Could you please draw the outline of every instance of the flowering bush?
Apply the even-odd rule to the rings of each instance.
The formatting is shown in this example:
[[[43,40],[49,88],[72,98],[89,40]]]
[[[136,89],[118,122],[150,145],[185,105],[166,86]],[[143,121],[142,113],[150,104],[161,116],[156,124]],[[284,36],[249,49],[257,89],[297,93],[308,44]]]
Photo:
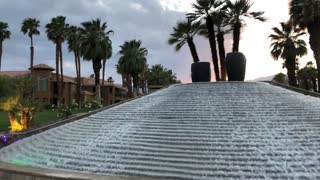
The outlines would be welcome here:
[[[102,103],[101,105],[101,100],[95,99],[91,99],[93,100],[90,100],[84,103],[83,107],[90,110],[95,110],[103,107]]]
[[[70,117],[68,116],[72,115],[72,109],[69,107],[61,107],[57,109],[57,117],[65,118],[66,117]]]
[[[75,101],[77,100],[73,99],[70,106],[68,107],[74,111],[77,111],[79,108],[79,104]]]

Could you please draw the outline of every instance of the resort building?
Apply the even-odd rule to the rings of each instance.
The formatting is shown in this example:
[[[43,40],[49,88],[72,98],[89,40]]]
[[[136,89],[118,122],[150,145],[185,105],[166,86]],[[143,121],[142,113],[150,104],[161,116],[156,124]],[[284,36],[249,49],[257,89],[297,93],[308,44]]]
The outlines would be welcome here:
[[[56,74],[52,72],[56,69],[44,64],[40,64],[33,67],[32,76],[36,79],[37,83],[33,96],[37,99],[44,104],[52,104],[56,105],[58,100],[58,84],[56,80]],[[101,82],[101,95],[104,105],[110,105],[121,101],[126,99],[127,95],[127,89],[122,86],[109,81]],[[63,104],[68,105],[72,102],[73,99],[76,99],[77,93],[77,83],[76,78],[64,75],[63,78],[63,96],[62,100]],[[81,98],[85,101],[94,97],[95,88],[94,77],[90,78],[81,78],[81,87],[82,85]],[[1,71],[0,76],[3,75],[13,77],[31,74],[30,70],[26,71]]]

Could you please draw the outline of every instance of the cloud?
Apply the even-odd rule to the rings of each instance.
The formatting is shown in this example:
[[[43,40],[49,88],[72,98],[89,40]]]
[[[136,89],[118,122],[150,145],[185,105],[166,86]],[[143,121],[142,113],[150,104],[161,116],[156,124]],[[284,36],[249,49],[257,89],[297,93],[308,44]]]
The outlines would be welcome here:
[[[35,64],[45,63],[51,66],[55,67],[55,45],[47,39],[45,32],[45,25],[50,22],[51,18],[60,15],[66,16],[68,24],[78,25],[82,22],[97,18],[100,18],[108,23],[108,28],[116,32],[111,37],[113,44],[113,56],[107,63],[106,76],[112,76],[117,82],[121,82],[121,78],[116,72],[115,65],[118,61],[119,57],[117,53],[121,44],[125,41],[133,39],[137,39],[142,40],[144,46],[149,50],[148,63],[152,65],[160,63],[177,73],[178,78],[185,82],[190,82],[190,67],[192,60],[188,47],[182,48],[180,52],[175,52],[174,47],[168,45],[167,40],[174,26],[178,20],[184,19],[186,11],[192,11],[190,3],[195,0],[127,0],[125,1],[113,0],[30,0],[26,1],[18,0],[0,1],[0,7],[3,7],[0,13],[1,21],[8,22],[12,33],[11,39],[4,42],[3,57],[3,70],[24,70],[28,68],[29,64],[29,41],[28,37],[20,32],[20,28],[22,20],[28,17],[35,17],[41,20],[41,35],[34,38],[35,48]],[[254,10],[264,10],[269,19],[268,23],[258,23],[254,21],[248,21],[247,26],[244,28],[240,45],[241,50],[247,55],[248,62],[247,79],[252,79],[261,76],[266,76],[281,71],[281,61],[277,62],[273,62],[269,53],[269,41],[267,37],[271,32],[271,28],[287,17],[287,0],[255,0]],[[201,61],[211,61],[211,56],[208,41],[202,37],[196,37],[195,41]],[[64,64],[68,65],[64,69],[66,75],[75,76],[74,61],[73,54],[68,52],[67,45],[63,43]],[[91,62],[82,61],[82,76],[88,76],[93,73]],[[227,52],[231,50],[232,39],[231,34],[225,38]]]
[[[28,17],[34,17],[40,19],[41,23],[41,36],[34,37],[35,49],[35,64],[45,63],[51,66],[55,67],[55,47],[53,42],[48,41],[45,32],[45,25],[50,22],[51,18],[60,15],[66,16],[66,19],[69,24],[80,25],[81,22],[97,18],[100,18],[108,23],[108,28],[116,31],[111,37],[113,44],[113,56],[107,63],[107,68],[106,76],[112,76],[117,82],[121,82],[120,76],[116,73],[115,66],[119,57],[117,53],[119,51],[119,47],[125,40],[138,39],[142,40],[144,46],[149,50],[148,63],[151,65],[159,63],[177,72],[178,78],[183,79],[186,73],[189,73],[190,62],[185,62],[192,59],[189,55],[185,56],[188,52],[187,49],[178,54],[172,50],[174,48],[167,45],[167,38],[177,20],[184,17],[184,13],[172,11],[165,11],[158,0],[128,0],[124,1],[112,0],[107,1],[103,0],[57,0],[53,1],[49,0],[41,0],[43,1],[33,0],[24,1],[16,0],[9,1],[0,1],[0,6],[4,7],[0,13],[1,21],[8,22],[12,33],[11,39],[4,42],[3,57],[3,70],[24,70],[28,68],[29,64],[29,40],[27,36],[23,35],[20,31],[21,22]],[[66,75],[75,76],[74,61],[73,54],[68,52],[66,44],[63,44],[63,51],[65,68],[64,69]],[[88,76],[93,73],[91,62],[82,61],[82,76]]]

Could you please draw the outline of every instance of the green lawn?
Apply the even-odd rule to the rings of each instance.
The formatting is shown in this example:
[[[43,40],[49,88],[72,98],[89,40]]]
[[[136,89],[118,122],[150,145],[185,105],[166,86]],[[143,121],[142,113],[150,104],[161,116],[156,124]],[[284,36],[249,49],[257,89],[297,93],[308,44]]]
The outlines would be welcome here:
[[[60,119],[61,118],[57,117],[57,113],[56,111],[48,110],[44,110],[44,111],[36,113],[35,118],[34,116],[35,122],[33,123],[37,126],[48,123],[56,121]],[[8,114],[7,112],[1,111],[0,112],[0,132],[2,131],[9,130],[10,122],[9,124]],[[84,109],[82,110],[78,110],[77,112],[73,112],[73,114],[75,114],[83,112],[87,112],[90,110]]]
[[[52,122],[58,120],[57,113],[53,111],[49,110],[44,110],[46,111],[38,112],[35,116],[35,122],[34,122],[36,126],[46,123]],[[0,111],[0,131],[3,131],[8,130],[10,125],[8,117],[8,113],[6,112]]]
[[[10,125],[8,117],[8,113],[1,111],[0,112],[0,131],[2,131],[7,130]]]

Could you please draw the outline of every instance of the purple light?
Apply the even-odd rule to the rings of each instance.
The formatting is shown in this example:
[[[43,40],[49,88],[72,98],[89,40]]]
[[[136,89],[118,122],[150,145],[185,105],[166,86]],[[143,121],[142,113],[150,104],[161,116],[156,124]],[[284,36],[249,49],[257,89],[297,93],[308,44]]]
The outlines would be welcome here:
[[[4,136],[1,136],[1,139],[3,143],[6,143],[8,140],[6,135],[2,135]]]

